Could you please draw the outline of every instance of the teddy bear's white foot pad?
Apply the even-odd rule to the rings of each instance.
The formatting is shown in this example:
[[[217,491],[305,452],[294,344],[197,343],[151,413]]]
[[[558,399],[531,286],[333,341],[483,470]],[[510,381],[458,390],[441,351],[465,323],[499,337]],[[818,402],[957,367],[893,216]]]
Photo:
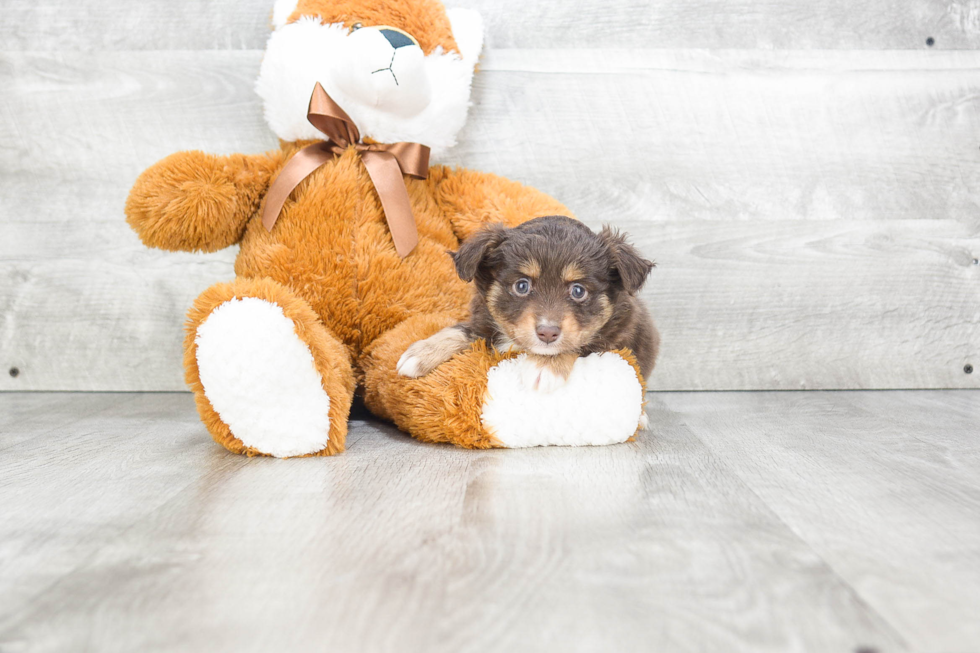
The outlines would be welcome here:
[[[205,395],[217,413],[239,440],[263,453],[278,457],[296,456],[321,451],[328,443],[330,398],[322,388],[322,379],[308,347],[295,333],[293,321],[286,317],[278,305],[260,299],[247,297],[228,301],[216,308],[198,328],[196,336],[198,369]]]
[[[577,360],[565,384],[542,391],[529,387],[527,381],[535,363],[522,356],[503,361],[489,370],[487,377],[487,393],[481,417],[484,426],[506,447],[603,445],[624,442],[636,432],[643,416],[643,390],[634,368],[616,353],[590,354]]]

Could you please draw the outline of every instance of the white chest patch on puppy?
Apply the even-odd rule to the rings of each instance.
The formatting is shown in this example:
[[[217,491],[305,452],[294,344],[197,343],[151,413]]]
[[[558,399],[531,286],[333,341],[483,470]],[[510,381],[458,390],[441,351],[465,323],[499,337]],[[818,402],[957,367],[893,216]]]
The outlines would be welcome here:
[[[531,390],[527,386],[528,367],[536,365],[524,355],[503,361],[489,370],[487,378],[487,392],[481,417],[483,423],[502,444],[512,448],[553,445],[573,446],[610,444],[624,442],[636,432],[642,416],[643,391],[635,370],[618,354],[606,352],[577,359],[565,384],[546,392]]]

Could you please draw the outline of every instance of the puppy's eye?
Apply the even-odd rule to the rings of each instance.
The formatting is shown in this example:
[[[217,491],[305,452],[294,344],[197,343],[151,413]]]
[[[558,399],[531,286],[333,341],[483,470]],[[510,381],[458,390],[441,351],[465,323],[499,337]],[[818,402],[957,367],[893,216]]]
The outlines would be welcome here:
[[[588,293],[585,287],[582,284],[576,283],[570,286],[570,296],[574,299],[578,301],[584,300],[587,297]]]
[[[531,289],[531,283],[527,278],[522,278],[514,283],[513,288],[514,293],[519,296],[524,296],[528,295]]]
[[[355,22],[351,27],[352,32],[362,28],[363,26],[364,25],[360,22]]]

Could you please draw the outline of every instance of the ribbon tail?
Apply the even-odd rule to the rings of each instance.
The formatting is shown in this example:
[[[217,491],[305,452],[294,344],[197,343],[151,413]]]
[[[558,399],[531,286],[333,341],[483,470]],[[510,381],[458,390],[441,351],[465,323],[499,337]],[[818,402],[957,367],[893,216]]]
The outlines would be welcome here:
[[[266,195],[262,218],[263,224],[267,230],[271,231],[287,199],[294,189],[309,175],[335,156],[328,142],[321,142],[307,146],[295,154],[282,169]]]
[[[412,252],[418,243],[418,232],[401,168],[395,156],[386,151],[362,151],[362,159],[380,198],[392,238],[397,252],[403,258]]]

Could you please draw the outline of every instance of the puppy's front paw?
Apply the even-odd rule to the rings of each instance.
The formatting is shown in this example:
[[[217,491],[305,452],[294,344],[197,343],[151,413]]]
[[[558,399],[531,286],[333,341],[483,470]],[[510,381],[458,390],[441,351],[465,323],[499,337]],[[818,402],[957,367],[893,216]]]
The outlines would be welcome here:
[[[420,356],[412,352],[413,348],[422,343],[415,343],[401,356],[396,366],[397,373],[402,376],[412,378],[418,378],[427,374],[432,369],[423,369],[422,360]]]
[[[453,356],[466,348],[470,341],[459,327],[449,327],[428,338],[417,342],[411,345],[400,358],[396,366],[397,373],[402,376],[413,378],[418,378],[426,375]]]
[[[417,342],[410,346],[400,358],[396,366],[397,371],[399,375],[411,378],[417,378],[427,375],[441,363],[448,359],[452,354],[445,356],[444,352],[434,343],[428,339]]]

